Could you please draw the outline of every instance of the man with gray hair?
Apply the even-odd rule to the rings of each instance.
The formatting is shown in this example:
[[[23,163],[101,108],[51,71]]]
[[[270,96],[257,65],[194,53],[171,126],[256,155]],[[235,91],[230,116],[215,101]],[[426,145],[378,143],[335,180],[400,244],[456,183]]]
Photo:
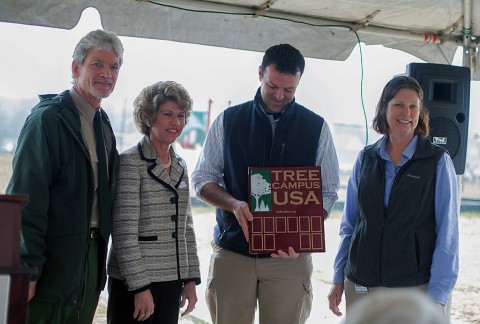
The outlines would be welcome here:
[[[13,173],[7,188],[7,194],[27,194],[29,199],[22,212],[22,263],[27,267],[34,267],[38,271],[31,279],[29,291],[28,323],[92,323],[100,293],[106,282],[105,265],[107,246],[111,230],[111,203],[113,198],[118,156],[115,138],[108,117],[101,107],[101,100],[109,96],[114,89],[123,59],[123,45],[115,34],[101,30],[96,30],[89,33],[80,40],[74,49],[72,67],[73,87],[57,95],[40,95],[40,101],[32,110],[21,131],[13,161]]]

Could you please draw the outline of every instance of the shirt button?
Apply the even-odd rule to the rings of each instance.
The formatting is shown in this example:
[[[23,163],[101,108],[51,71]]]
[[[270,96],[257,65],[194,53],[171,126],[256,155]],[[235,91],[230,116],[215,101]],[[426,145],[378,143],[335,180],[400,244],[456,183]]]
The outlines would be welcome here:
[[[177,237],[177,233],[176,232],[172,232],[172,238],[176,238]]]
[[[176,203],[177,200],[176,197],[172,197],[171,196],[170,201],[172,204]]]
[[[172,215],[171,218],[172,221],[176,221],[177,220],[177,216],[176,215]]]

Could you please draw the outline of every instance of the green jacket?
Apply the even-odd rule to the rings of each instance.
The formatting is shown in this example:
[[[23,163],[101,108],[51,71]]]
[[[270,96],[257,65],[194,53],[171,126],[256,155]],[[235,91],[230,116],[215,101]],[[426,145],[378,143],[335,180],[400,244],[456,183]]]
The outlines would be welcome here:
[[[35,298],[47,302],[83,306],[83,294],[85,283],[86,260],[89,241],[89,231],[94,187],[93,172],[87,148],[82,138],[79,112],[67,90],[58,95],[41,96],[41,100],[32,110],[21,131],[13,161],[13,175],[7,187],[7,194],[25,194],[30,197],[22,212],[22,234],[24,239],[22,249],[22,262],[25,266],[36,267],[38,272],[33,278],[37,283]],[[118,161],[115,138],[107,115],[103,114],[104,127],[110,128],[111,138],[106,138],[107,146],[112,148],[109,152],[110,190],[112,202]],[[103,266],[102,289],[105,283],[105,266]],[[101,255],[99,261],[105,265],[106,255]]]

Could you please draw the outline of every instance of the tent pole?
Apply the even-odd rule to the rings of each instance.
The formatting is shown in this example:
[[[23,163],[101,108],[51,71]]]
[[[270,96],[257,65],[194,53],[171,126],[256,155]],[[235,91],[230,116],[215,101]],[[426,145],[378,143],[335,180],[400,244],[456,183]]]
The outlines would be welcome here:
[[[471,48],[472,28],[472,18],[471,14],[473,9],[471,0],[463,0],[463,14],[464,18],[463,37],[462,44],[463,42],[463,60],[462,65],[465,67],[471,68],[472,52]],[[461,206],[462,186],[463,186],[462,179],[462,175],[457,175],[457,179],[458,201],[457,205],[458,211],[458,215],[460,215]],[[447,315],[447,323],[450,323],[451,315],[451,311],[452,295],[450,295],[448,300],[446,313]]]
[[[470,46],[471,46],[472,30],[472,10],[473,8],[471,0],[463,0],[463,14],[464,18],[463,37],[463,61],[462,66],[470,68],[471,63],[472,53]]]

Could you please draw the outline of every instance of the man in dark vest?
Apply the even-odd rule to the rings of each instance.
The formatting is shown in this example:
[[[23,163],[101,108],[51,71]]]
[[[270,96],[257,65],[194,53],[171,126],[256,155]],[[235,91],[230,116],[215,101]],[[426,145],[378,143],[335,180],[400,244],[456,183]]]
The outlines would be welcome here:
[[[214,231],[214,243],[207,285],[207,303],[214,323],[244,324],[253,322],[258,302],[260,323],[305,323],[310,313],[312,300],[311,276],[313,267],[311,255],[307,253],[299,254],[290,247],[287,251],[280,250],[270,255],[249,255],[248,241],[248,222],[254,220],[248,205],[248,166],[321,166],[324,215],[328,215],[338,197],[339,181],[338,162],[329,127],[322,117],[295,102],[294,96],[305,66],[304,57],[297,49],[288,44],[279,44],[268,49],[259,68],[259,77],[261,84],[253,100],[227,109],[216,118],[209,132],[197,165],[192,176],[195,192],[201,199],[217,208],[216,213],[217,224]]]

